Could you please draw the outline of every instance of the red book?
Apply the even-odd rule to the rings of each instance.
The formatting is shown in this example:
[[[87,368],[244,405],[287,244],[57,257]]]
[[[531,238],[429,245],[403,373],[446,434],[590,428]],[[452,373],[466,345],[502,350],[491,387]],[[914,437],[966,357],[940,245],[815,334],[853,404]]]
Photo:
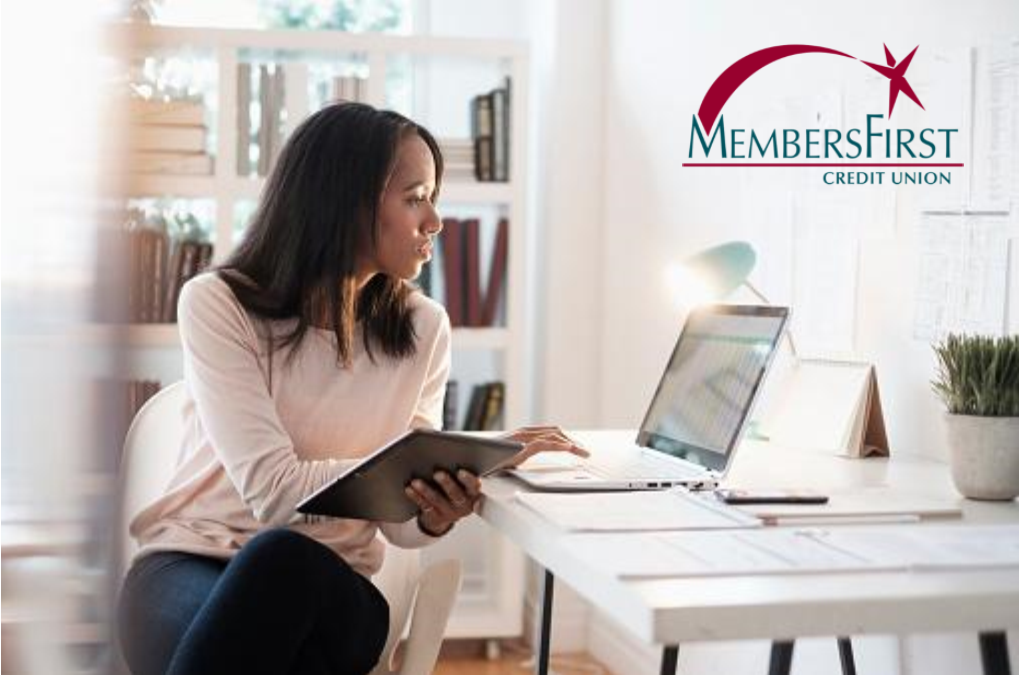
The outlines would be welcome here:
[[[465,325],[476,327],[483,325],[482,318],[482,297],[479,255],[480,257],[479,238],[480,223],[477,218],[461,221],[464,240],[464,247],[462,252],[464,257],[465,283],[465,302],[466,306]]]
[[[506,273],[508,250],[508,219],[502,218],[498,223],[496,236],[489,273],[489,277],[481,317],[481,325],[491,326],[495,324]]]
[[[464,324],[463,283],[463,270],[461,224],[459,220],[454,218],[443,218],[443,229],[440,236],[442,249],[445,290],[445,303],[448,315],[452,326],[460,326]]]

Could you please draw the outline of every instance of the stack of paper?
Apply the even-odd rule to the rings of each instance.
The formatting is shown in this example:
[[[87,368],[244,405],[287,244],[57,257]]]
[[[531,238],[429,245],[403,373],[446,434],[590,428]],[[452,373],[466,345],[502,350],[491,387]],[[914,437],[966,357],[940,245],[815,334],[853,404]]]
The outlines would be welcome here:
[[[722,529],[756,527],[762,525],[759,519],[720,502],[711,495],[694,494],[682,489],[660,491],[599,493],[596,498],[592,493],[517,493],[518,500],[560,528],[571,531],[617,531]]]
[[[1018,528],[1014,525],[999,526],[911,527],[757,530],[730,532],[668,532],[633,535],[578,535],[571,543],[572,550],[610,574],[624,578],[649,578],[821,573],[863,571],[894,571],[963,570],[1016,567],[1018,563]]]

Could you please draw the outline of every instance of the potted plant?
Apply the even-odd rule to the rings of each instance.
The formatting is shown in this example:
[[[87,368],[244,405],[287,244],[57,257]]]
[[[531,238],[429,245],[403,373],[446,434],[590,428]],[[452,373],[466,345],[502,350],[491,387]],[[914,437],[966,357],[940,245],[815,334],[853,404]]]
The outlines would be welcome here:
[[[1003,337],[963,336],[950,334],[934,346],[938,362],[938,378],[931,383],[948,410],[945,417],[948,434],[951,471],[955,487],[967,498],[986,500],[1010,500],[1018,495],[1018,365],[1018,336]]]

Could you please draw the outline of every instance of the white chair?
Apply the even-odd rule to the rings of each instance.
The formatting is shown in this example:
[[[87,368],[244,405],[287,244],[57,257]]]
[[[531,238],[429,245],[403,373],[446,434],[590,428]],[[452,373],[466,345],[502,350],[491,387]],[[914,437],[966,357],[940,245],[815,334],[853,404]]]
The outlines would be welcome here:
[[[380,662],[370,675],[428,675],[435,666],[447,621],[460,586],[461,568],[458,560],[445,560],[420,569],[419,552],[387,545],[383,567],[372,580],[386,597],[390,607],[390,632]],[[132,516],[156,498],[167,485],[177,464],[183,431],[181,413],[184,401],[184,387],[181,381],[163,389],[148,401],[133,419],[125,440],[121,477],[122,491],[120,534],[122,541],[120,552],[121,573],[125,572],[136,550],[136,544],[127,531]],[[394,653],[410,617],[405,650],[399,667],[394,667]]]

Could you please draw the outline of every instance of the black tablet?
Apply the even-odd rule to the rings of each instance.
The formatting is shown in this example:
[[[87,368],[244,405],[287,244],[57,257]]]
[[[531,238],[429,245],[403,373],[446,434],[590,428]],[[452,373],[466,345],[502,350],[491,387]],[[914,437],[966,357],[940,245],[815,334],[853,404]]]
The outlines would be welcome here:
[[[420,478],[434,484],[433,475],[437,470],[445,470],[453,476],[458,469],[465,469],[479,476],[492,472],[524,447],[520,442],[448,432],[418,429],[410,431],[383,447],[300,503],[296,509],[302,513],[387,522],[404,522],[418,514],[418,506],[405,494],[404,489],[413,478]]]

